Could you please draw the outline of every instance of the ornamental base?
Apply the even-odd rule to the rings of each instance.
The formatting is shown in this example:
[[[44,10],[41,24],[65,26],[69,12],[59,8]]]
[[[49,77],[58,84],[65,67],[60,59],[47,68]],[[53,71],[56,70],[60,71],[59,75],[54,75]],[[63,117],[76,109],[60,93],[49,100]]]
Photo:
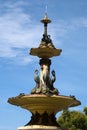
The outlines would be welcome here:
[[[27,126],[19,127],[18,130],[62,130],[62,129],[55,126],[49,126],[37,125],[30,125],[32,126]]]

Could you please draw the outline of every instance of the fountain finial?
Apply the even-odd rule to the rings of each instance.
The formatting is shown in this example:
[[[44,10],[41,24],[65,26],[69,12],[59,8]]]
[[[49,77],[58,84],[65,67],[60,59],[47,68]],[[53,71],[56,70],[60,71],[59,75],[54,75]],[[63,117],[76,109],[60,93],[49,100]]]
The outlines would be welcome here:
[[[48,17],[46,12],[45,15],[43,19],[41,21],[44,25],[44,35],[47,36],[47,27],[48,23],[51,23],[51,21]]]

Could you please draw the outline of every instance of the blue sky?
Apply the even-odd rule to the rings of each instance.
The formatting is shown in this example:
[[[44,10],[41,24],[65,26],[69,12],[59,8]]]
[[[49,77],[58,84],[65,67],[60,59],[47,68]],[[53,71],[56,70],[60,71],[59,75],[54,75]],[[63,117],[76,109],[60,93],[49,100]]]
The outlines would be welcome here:
[[[58,57],[52,58],[51,71],[53,68],[56,72],[57,79],[54,85],[59,91],[61,95],[75,95],[76,98],[81,101],[82,104],[79,106],[72,109],[82,111],[85,106],[87,106],[87,98],[86,100],[87,92],[87,0],[48,0],[0,0],[0,118],[1,116],[0,123],[0,130],[17,130],[17,127],[25,125],[29,120],[31,115],[28,111],[12,105],[8,104],[7,101],[9,97],[14,97],[22,93],[28,94],[35,85],[34,79],[33,78],[34,70],[39,68],[38,61],[39,63],[39,58],[35,57],[29,55],[30,48],[39,46],[43,33],[43,26],[39,21],[44,17],[45,11],[45,7],[47,6],[48,17],[53,21],[48,27],[48,34],[50,34],[53,42],[56,48],[62,48],[62,54]]]

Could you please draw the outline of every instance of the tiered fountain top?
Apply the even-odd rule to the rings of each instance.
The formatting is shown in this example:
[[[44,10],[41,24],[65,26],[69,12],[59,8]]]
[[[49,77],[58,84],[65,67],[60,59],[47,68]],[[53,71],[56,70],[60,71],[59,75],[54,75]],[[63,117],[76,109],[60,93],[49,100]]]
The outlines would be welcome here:
[[[44,25],[44,30],[43,39],[42,37],[41,42],[38,48],[31,48],[30,53],[31,55],[38,56],[40,58],[51,58],[51,57],[60,55],[60,54],[62,50],[60,49],[56,49],[52,42],[51,37],[50,39],[50,35],[47,34],[47,29],[48,23],[51,23],[51,21],[48,17],[46,13],[44,17],[41,21]]]

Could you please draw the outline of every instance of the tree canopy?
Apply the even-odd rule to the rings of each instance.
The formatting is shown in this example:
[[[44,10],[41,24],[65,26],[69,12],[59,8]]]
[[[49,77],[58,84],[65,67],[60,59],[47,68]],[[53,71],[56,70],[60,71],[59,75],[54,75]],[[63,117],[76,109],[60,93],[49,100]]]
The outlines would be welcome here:
[[[85,107],[83,111],[83,112],[76,111],[64,110],[61,115],[57,120],[57,121],[60,126],[64,128],[68,128],[68,130],[87,130],[87,107]]]

